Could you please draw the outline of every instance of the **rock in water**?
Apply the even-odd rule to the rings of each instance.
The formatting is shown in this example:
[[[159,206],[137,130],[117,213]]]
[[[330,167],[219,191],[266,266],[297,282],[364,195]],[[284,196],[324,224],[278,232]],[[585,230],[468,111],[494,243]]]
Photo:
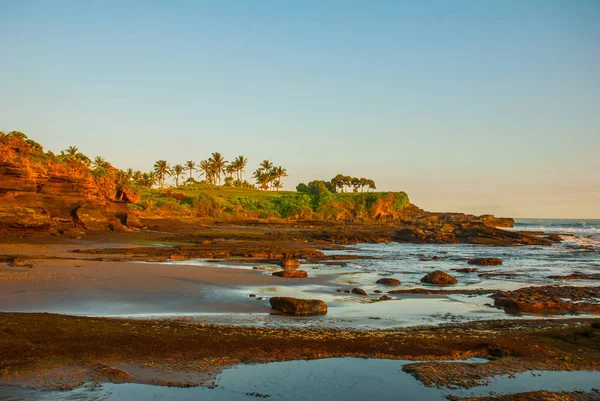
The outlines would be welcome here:
[[[300,263],[298,259],[289,258],[285,258],[281,260],[281,265],[284,269],[289,268],[296,268],[300,266]]]
[[[498,265],[502,265],[503,261],[499,258],[473,258],[468,261],[468,264],[475,265],[485,266]]]
[[[323,315],[327,313],[327,305],[322,300],[306,299],[301,299],[289,297],[273,297],[269,301],[272,309],[277,310],[283,313],[299,316],[314,315]]]
[[[435,271],[431,272],[424,276],[420,281],[425,283],[441,285],[451,284],[455,284],[458,282],[456,278],[440,270]]]
[[[400,280],[393,278],[383,278],[378,280],[377,279],[376,284],[378,284],[392,286],[400,285],[401,284]]]
[[[284,271],[280,271],[272,273],[273,276],[276,276],[286,278],[304,278],[308,277],[307,272],[302,270],[282,270]]]
[[[359,288],[353,288],[351,292],[355,294],[366,296],[367,294],[363,289]]]

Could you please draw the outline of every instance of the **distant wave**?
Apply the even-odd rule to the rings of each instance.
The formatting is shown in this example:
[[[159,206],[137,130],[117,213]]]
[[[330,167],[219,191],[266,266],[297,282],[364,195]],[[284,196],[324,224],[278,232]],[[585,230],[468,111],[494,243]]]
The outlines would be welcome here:
[[[515,231],[539,231],[547,233],[565,233],[583,235],[600,235],[600,228],[592,226],[585,226],[575,227],[572,225],[541,225],[537,226],[525,224],[516,224],[514,228],[509,228],[506,230]]]

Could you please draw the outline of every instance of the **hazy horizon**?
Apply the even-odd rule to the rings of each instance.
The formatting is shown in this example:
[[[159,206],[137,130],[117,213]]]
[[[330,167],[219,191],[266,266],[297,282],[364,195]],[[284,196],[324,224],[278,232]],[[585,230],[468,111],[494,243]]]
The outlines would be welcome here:
[[[118,167],[149,171],[156,160],[164,159],[173,164],[208,158],[211,152],[221,152],[228,161],[241,154],[248,158],[247,178],[263,158],[287,168],[289,175],[283,182],[285,190],[294,190],[297,183],[330,178],[339,173],[375,179],[378,190],[407,191],[411,201],[423,209],[537,219],[600,219],[600,73],[600,2],[434,1],[416,4],[306,1],[300,4],[224,2],[220,3],[181,1],[158,5],[135,2],[0,1],[0,50],[4,61],[0,69],[0,131],[20,130],[55,153],[73,144],[90,157],[101,155]]]

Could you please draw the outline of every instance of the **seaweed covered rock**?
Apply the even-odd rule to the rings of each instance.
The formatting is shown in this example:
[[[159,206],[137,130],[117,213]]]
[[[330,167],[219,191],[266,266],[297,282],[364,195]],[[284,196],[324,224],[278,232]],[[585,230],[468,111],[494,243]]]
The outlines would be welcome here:
[[[458,282],[456,278],[440,270],[435,271],[431,272],[424,276],[420,281],[426,283],[440,285],[455,284]]]
[[[310,299],[302,299],[290,297],[272,297],[269,301],[272,309],[288,314],[299,316],[314,315],[323,315],[327,313],[327,307],[326,303],[320,300]]]

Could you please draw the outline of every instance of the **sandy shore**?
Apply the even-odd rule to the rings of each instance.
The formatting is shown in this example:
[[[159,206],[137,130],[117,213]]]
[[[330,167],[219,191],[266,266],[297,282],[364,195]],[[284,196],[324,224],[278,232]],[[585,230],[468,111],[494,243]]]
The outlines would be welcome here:
[[[197,313],[218,312],[241,313],[258,312],[267,313],[271,311],[267,303],[250,297],[248,288],[263,287],[278,287],[283,291],[286,287],[324,285],[332,279],[330,275],[309,277],[304,279],[282,279],[260,270],[190,265],[184,263],[149,263],[87,260],[83,259],[31,259],[26,262],[32,267],[14,267],[0,263],[0,310],[25,312],[38,311],[58,312],[63,311],[80,314],[103,315],[140,313]],[[130,304],[138,307],[123,308],[118,306]]]

